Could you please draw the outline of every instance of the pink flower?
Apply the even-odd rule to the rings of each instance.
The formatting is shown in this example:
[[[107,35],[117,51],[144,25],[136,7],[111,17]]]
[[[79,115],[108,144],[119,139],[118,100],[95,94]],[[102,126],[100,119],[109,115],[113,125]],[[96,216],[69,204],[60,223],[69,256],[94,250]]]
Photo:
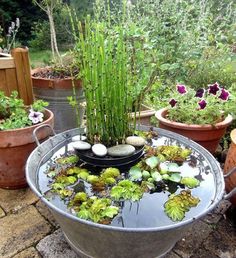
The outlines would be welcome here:
[[[221,93],[219,97],[221,99],[227,101],[229,97],[229,95],[230,95],[228,91],[222,88]]]
[[[177,85],[176,87],[178,92],[181,94],[183,94],[187,93],[187,90],[185,85]]]
[[[200,109],[204,109],[206,107],[207,103],[204,99],[200,101],[199,100],[198,104],[200,107]]]

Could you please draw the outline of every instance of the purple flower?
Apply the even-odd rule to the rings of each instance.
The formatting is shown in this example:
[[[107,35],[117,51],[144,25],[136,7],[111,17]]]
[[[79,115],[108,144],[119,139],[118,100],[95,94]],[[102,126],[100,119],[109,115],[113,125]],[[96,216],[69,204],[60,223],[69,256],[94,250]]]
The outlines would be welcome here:
[[[202,87],[200,90],[199,88],[196,92],[195,98],[196,97],[202,98],[205,92],[205,91]]]
[[[211,94],[216,95],[217,91],[221,90],[220,89],[219,85],[217,82],[215,83],[214,84],[209,86],[209,88],[208,92]]]
[[[176,105],[177,101],[175,99],[171,99],[169,102],[169,104],[172,106],[170,107],[174,107]]]
[[[36,124],[43,121],[44,114],[40,112],[35,112],[35,111],[31,109],[30,112],[29,116],[27,117],[33,122],[31,123]]]
[[[177,85],[176,87],[178,92],[181,94],[183,94],[187,93],[187,90],[185,85]]]
[[[207,103],[203,98],[202,100],[198,102],[198,104],[200,107],[200,109],[204,109],[206,107]]]
[[[228,101],[229,95],[230,95],[228,91],[222,88],[221,93],[219,97],[221,99],[226,101],[227,99]]]

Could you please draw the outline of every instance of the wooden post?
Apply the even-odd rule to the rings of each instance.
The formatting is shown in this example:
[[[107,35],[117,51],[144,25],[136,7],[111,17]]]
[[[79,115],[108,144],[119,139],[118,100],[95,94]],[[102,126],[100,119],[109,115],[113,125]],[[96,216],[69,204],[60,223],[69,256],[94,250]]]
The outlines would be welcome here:
[[[17,89],[19,96],[19,97],[23,99],[25,104],[28,105],[32,104],[34,99],[33,94],[33,90],[31,77],[30,68],[29,58],[28,49],[18,48],[14,48],[11,52],[13,58],[14,58],[16,73],[17,85]]]

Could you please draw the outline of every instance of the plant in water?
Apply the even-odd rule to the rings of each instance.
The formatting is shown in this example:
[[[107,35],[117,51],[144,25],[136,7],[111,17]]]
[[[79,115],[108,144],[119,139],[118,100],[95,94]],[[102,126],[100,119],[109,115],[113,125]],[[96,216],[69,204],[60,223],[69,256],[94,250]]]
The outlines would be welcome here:
[[[5,96],[4,92],[0,91],[0,130],[8,130],[12,129],[23,128],[27,126],[29,126],[40,123],[44,120],[44,109],[48,104],[48,103],[41,100],[38,100],[35,102],[30,106],[25,106],[23,102],[23,100],[18,98],[18,93],[14,90],[9,97]]]
[[[127,33],[126,10],[126,5],[121,13],[121,18],[119,23],[112,23],[111,18],[109,4],[106,10],[108,14],[107,19],[97,20],[92,20],[89,16],[84,23],[79,22],[77,27],[70,12],[76,43],[74,51],[80,71],[80,77],[82,81],[85,92],[86,104],[87,126],[87,133],[88,139],[91,143],[98,141],[108,146],[118,143],[122,143],[126,136],[133,134],[136,124],[136,117],[132,126],[131,123],[131,112],[139,110],[138,109],[142,93],[146,85],[152,84],[155,76],[151,69],[152,61],[148,62],[142,62],[143,58],[148,56],[148,42],[146,42],[147,34],[145,36],[138,28],[135,24],[129,25],[129,33]]]
[[[170,99],[169,104],[167,118],[170,120],[182,123],[191,124],[214,124],[223,120],[224,120],[229,113],[235,113],[234,109],[236,102],[236,97],[227,90],[222,87],[220,87],[218,83],[213,83],[215,84],[210,85],[205,89],[199,89],[196,91],[183,85],[176,85],[176,91],[174,94],[172,99]]]
[[[191,195],[191,192],[188,190],[182,190],[179,195],[178,193],[177,195],[173,194],[169,197],[168,201],[164,204],[166,214],[174,221],[180,221],[184,218],[185,214],[191,207],[196,207],[200,200],[197,198]]]

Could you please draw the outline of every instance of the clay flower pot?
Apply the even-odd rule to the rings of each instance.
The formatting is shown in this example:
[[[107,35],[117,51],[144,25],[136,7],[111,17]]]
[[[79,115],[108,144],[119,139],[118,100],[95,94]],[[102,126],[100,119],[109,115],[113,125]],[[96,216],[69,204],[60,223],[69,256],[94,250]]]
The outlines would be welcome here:
[[[47,124],[53,126],[54,122],[54,115],[50,110],[46,109],[45,118],[46,118],[42,123],[27,127],[23,128],[16,129],[10,130],[0,131],[0,188],[13,189],[23,188],[27,186],[25,175],[25,167],[27,159],[30,154],[36,146],[33,137],[33,130],[40,125]],[[43,128],[39,130],[37,135],[39,140],[44,140],[50,135],[51,131],[47,128]]]
[[[147,106],[143,104],[141,106],[141,110],[140,112],[136,112],[136,115],[137,123],[142,125],[151,126],[151,117],[155,115],[156,111],[154,109],[150,108]],[[135,112],[134,111],[131,115],[133,119],[135,115]]]
[[[232,171],[232,174],[231,174],[225,178],[226,187],[226,191],[229,192],[236,187],[236,129],[234,129],[231,133],[230,135],[232,143],[231,143],[226,159],[224,167],[224,174],[226,174]],[[235,195],[230,198],[230,200],[236,207],[236,195]]]
[[[225,133],[226,129],[232,121],[232,117],[233,116],[229,115],[224,120],[214,125],[201,125],[187,124],[171,121],[166,118],[168,111],[166,108],[164,108],[157,111],[155,115],[159,122],[159,127],[168,130],[182,135],[189,138],[198,143],[204,147],[210,152],[213,153],[215,152],[220,140],[223,136]]]

